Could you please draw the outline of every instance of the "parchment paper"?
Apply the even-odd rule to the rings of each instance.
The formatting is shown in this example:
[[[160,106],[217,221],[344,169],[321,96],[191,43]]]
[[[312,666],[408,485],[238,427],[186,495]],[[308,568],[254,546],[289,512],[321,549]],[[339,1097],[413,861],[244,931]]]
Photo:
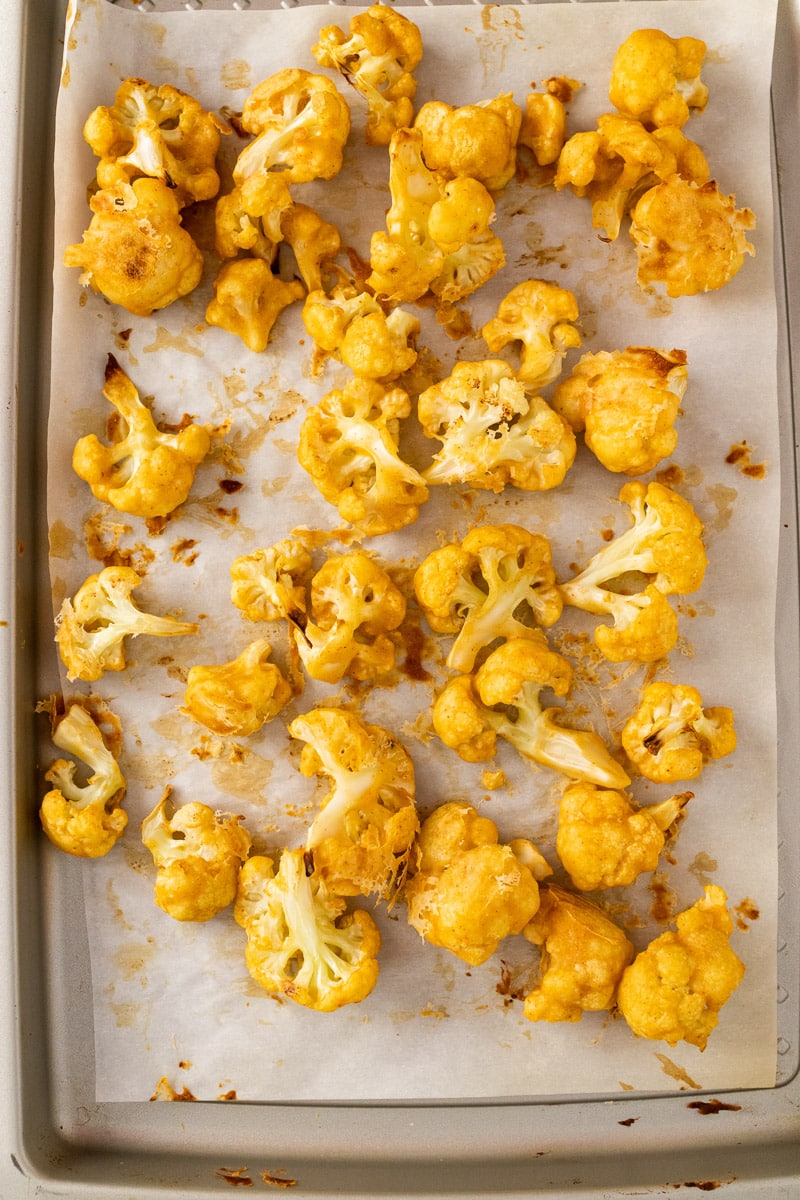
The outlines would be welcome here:
[[[296,463],[297,434],[305,409],[346,376],[334,363],[316,378],[298,306],[283,315],[269,349],[259,356],[203,319],[214,271],[212,204],[186,218],[206,254],[205,278],[194,296],[144,320],[81,288],[77,272],[61,266],[63,248],[79,239],[90,218],[85,196],[97,164],[80,136],[86,116],[130,74],[183,87],[209,108],[239,110],[253,85],[286,64],[316,69],[310,50],[321,25],[351,16],[349,8],[150,14],[120,11],[103,0],[80,0],[69,14],[56,143],[57,206],[49,502],[54,607],[104,562],[128,561],[142,570],[141,607],[201,621],[197,637],[129,642],[129,667],[91,686],[63,684],[66,695],[94,691],[121,720],[130,825],[108,858],[64,867],[82,873],[90,938],[98,1101],[149,1099],[161,1079],[199,1099],[278,1101],[488,1098],[767,1086],[775,1079],[776,748],[774,636],[779,490],[769,117],[769,83],[775,4],[731,0],[413,8],[426,44],[417,97],[461,104],[511,90],[521,104],[531,83],[564,74],[583,84],[569,107],[569,132],[590,128],[605,110],[612,53],[633,28],[651,25],[705,39],[710,103],[686,130],[704,149],[721,187],[757,213],[756,255],[724,291],[670,302],[636,287],[634,251],[626,231],[611,245],[591,230],[589,203],[541,185],[534,171],[522,172],[499,200],[496,230],[506,245],[508,266],[463,307],[477,330],[512,284],[529,276],[572,287],[580,305],[583,352],[637,345],[686,349],[690,377],[669,477],[705,520],[709,568],[702,590],[680,602],[681,640],[659,675],[700,687],[706,704],[728,704],[736,713],[739,749],[695,781],[689,813],[657,872],[632,889],[596,896],[641,948],[712,881],[723,885],[738,919],[733,943],[748,970],[705,1051],[635,1039],[623,1021],[596,1013],[571,1026],[526,1022],[518,996],[536,981],[536,951],[521,938],[511,939],[480,969],[425,944],[406,924],[404,910],[374,910],[384,936],[379,984],[368,1000],[325,1017],[270,998],[248,977],[243,955],[245,936],[228,911],[205,925],[178,924],[152,903],[154,866],[139,840],[139,824],[170,784],[176,804],[196,799],[245,816],[258,850],[301,844],[310,814],[326,788],[301,777],[286,723],[319,701],[356,704],[366,720],[393,727],[416,761],[420,813],[449,798],[470,799],[497,822],[502,837],[530,836],[552,860],[561,777],[525,762],[504,744],[493,764],[506,772],[507,786],[487,792],[480,766],[465,766],[431,734],[429,708],[448,643],[428,637],[423,662],[432,679],[414,682],[402,668],[388,687],[308,686],[285,713],[246,742],[215,738],[180,711],[186,672],[193,663],[229,660],[266,628],[247,623],[229,601],[230,561],[302,527],[318,531],[319,557],[348,543],[348,532]],[[100,392],[107,353],[112,351],[161,419],[178,423],[184,413],[229,429],[197,475],[191,498],[160,534],[99,504],[69,467],[75,439],[92,431],[102,436],[110,410]],[[512,520],[548,534],[561,579],[599,548],[603,531],[627,528],[627,509],[615,499],[625,478],[605,472],[583,448],[561,489],[536,495],[436,488],[415,526],[364,544],[403,578],[427,552],[482,519]],[[339,224],[345,241],[364,258],[389,202],[385,152],[363,147],[364,107],[349,92],[354,124],[344,169],[335,183],[299,186],[296,195]],[[644,668],[611,668],[586,650],[593,620],[568,609],[550,635],[577,669],[569,707],[615,745],[647,672]],[[455,360],[487,356],[479,337],[449,338],[422,309],[427,380],[447,374]],[[403,442],[415,465],[424,467],[434,451],[409,420]],[[635,780],[630,791],[641,804],[663,799],[672,790]],[[274,627],[275,660],[287,667],[286,638]],[[234,133],[223,146],[229,166],[242,144]],[[732,446],[747,444],[744,461],[725,462]]]

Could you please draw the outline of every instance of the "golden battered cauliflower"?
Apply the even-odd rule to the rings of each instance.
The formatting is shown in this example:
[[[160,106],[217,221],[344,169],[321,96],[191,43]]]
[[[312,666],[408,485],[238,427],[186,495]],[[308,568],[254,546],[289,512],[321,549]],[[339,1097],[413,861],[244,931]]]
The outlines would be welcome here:
[[[692,111],[703,111],[708,101],[708,87],[699,79],[707,47],[702,40],[686,36],[674,39],[659,29],[646,28],[633,31],[619,47],[613,60],[609,95],[612,105],[621,112],[635,117],[650,128],[664,126],[682,126],[688,121]]]
[[[736,746],[733,710],[726,707],[703,708],[701,693],[695,687],[656,680],[646,687],[635,711],[624,725],[621,736],[623,747],[629,759],[643,776],[656,783],[670,783],[680,780],[693,780],[699,776],[706,762],[731,754]]]
[[[250,256],[263,259],[270,264],[275,260],[278,244],[284,239],[281,224],[283,216],[294,204],[285,174],[264,172],[254,176],[218,199],[215,208],[215,250],[220,259],[231,259],[243,252]]]
[[[320,289],[310,291],[306,298],[302,314],[305,327],[319,349],[349,367],[355,376],[389,383],[412,367],[417,360],[416,339],[421,327],[417,317],[400,308],[394,308],[387,313],[370,293],[361,291],[352,283],[343,283],[334,287],[329,294]]]
[[[553,382],[560,373],[567,349],[581,346],[581,337],[574,323],[578,320],[578,305],[573,293],[552,283],[539,280],[527,280],[515,286],[500,302],[495,316],[482,327],[481,334],[491,353],[496,354],[510,343],[521,342],[521,356],[517,376],[529,389],[534,390]]]
[[[516,168],[516,146],[522,120],[522,113],[509,92],[484,102],[455,107],[438,100],[428,101],[418,110],[412,127],[422,133],[423,157],[428,168],[448,179],[464,176],[478,180],[492,193],[500,192],[514,176]]]
[[[246,737],[258,731],[287,705],[292,695],[292,688],[276,665],[268,661],[271,651],[270,640],[263,638],[250,643],[233,661],[210,665],[194,665],[189,669],[182,710],[195,720],[220,736]]]
[[[668,931],[655,938],[625,971],[620,982],[617,997],[618,1009],[636,1036],[665,1041],[672,1047],[682,1040],[704,1051],[709,1036],[718,1024],[720,1010],[741,982],[746,969],[729,944],[733,921],[726,907],[727,896],[721,886],[705,886],[703,898],[675,918],[676,931]]]
[[[244,257],[224,263],[214,282],[214,297],[207,306],[205,316],[206,322],[238,336],[251,351],[259,353],[266,349],[275,323],[284,309],[305,296],[305,287],[297,280],[285,281],[273,273],[268,262],[260,258]]]
[[[557,162],[565,141],[566,121],[566,104],[580,85],[578,81],[562,77],[553,77],[542,82],[545,91],[539,92],[532,90],[527,94],[524,113],[517,144],[530,150],[538,166],[550,166]]]
[[[323,287],[323,275],[341,249],[341,238],[337,227],[322,217],[316,210],[305,204],[293,203],[281,216],[281,234],[286,243],[291,247],[300,276],[307,291],[316,291]]]
[[[307,611],[307,591],[313,572],[312,558],[306,547],[298,539],[283,539],[274,545],[237,557],[231,565],[231,601],[250,621],[276,621],[284,618],[301,621]]]

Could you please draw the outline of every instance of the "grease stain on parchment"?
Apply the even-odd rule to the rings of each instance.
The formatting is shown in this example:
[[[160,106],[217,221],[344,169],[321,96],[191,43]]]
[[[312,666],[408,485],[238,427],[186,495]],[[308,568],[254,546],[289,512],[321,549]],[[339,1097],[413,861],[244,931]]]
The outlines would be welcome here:
[[[225,89],[232,91],[251,89],[253,85],[252,80],[252,68],[249,62],[243,59],[231,59],[222,64],[220,75],[220,82]]]
[[[519,49],[519,44],[524,45],[526,39],[520,15],[514,8],[497,5],[484,5],[481,10],[481,30],[479,31],[467,26],[465,30],[475,36],[479,58],[486,83],[493,80],[505,69],[508,53],[511,48]]]

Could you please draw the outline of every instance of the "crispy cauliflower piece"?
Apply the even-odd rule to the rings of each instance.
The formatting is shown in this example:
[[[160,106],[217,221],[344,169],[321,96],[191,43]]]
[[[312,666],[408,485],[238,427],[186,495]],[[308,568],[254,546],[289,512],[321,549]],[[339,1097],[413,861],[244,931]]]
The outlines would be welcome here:
[[[77,765],[73,760],[57,759],[44,776],[53,785],[43,798],[39,812],[42,827],[49,840],[62,851],[80,857],[95,858],[107,855],[127,827],[128,817],[121,805],[126,792],[126,782],[116,758],[106,745],[99,725],[83,705],[77,701],[58,719],[53,718],[52,739],[57,748],[87,764],[91,774],[83,785],[76,780]]]
[[[705,886],[703,898],[676,917],[676,931],[667,931],[654,939],[624,972],[618,988],[617,1007],[636,1036],[665,1041],[672,1046],[683,1040],[704,1051],[709,1036],[718,1024],[720,1010],[741,982],[746,969],[728,943],[734,925],[726,906],[727,895],[720,886]]]
[[[260,258],[247,257],[224,262],[214,282],[214,297],[207,306],[205,317],[207,324],[221,328],[239,337],[252,352],[259,353],[266,349],[275,323],[284,309],[305,296],[305,288],[298,280],[284,281],[273,273],[268,263]]]
[[[413,72],[421,60],[423,52],[422,38],[418,26],[400,11],[381,4],[374,4],[364,12],[351,17],[348,36],[340,27],[333,25],[323,27],[312,52],[318,64],[336,70],[367,102],[368,112],[365,136],[369,145],[388,145],[394,131],[411,125],[413,117],[413,102],[417,87]]]
[[[307,291],[316,291],[323,287],[323,272],[336,256],[341,248],[341,240],[339,232],[335,225],[321,217],[314,209],[305,204],[293,203],[283,214],[281,220],[281,230],[283,238],[292,249],[299,273]]]
[[[442,443],[430,466],[422,474],[427,483],[433,485],[459,483],[498,493],[508,484],[530,491],[542,491],[560,486],[574,460],[576,449],[575,437],[567,422],[539,396],[530,397],[508,363],[496,358],[477,362],[458,361],[447,378],[426,388],[418,398],[418,415],[425,435]]]
[[[135,315],[148,316],[190,293],[199,283],[203,268],[202,254],[190,235],[181,225],[180,206],[174,191],[159,180],[142,177],[130,184],[124,183],[97,192],[90,201],[93,216],[81,242],[66,247],[63,260],[66,266],[82,268],[81,283]]]
[[[188,673],[183,706],[183,711],[210,730],[223,736],[245,737],[258,731],[287,705],[292,695],[291,687],[277,666],[268,661],[271,651],[270,640],[263,638],[250,643],[234,660],[220,664],[192,666]]]
[[[231,601],[250,621],[275,621],[283,618],[302,620],[307,610],[307,591],[313,572],[311,556],[303,543],[296,539],[284,539],[273,545],[238,557],[231,564]]]
[[[420,507],[429,497],[426,482],[416,470],[401,459],[398,450],[400,420],[410,414],[411,402],[405,391],[376,381],[355,377],[342,388],[332,390],[315,406],[307,410],[299,435],[298,460],[325,499],[336,506],[342,519],[349,522],[368,537],[403,528],[417,519]]]
[[[142,177],[156,178],[174,190],[181,205],[211,199],[218,193],[220,181],[215,165],[221,134],[231,131],[214,113],[205,111],[197,100],[183,91],[168,84],[156,86],[141,78],[128,78],[118,88],[113,105],[95,108],[84,125],[84,138],[98,158],[97,180],[101,190]]]
[[[530,150],[538,166],[550,166],[557,162],[565,141],[566,121],[565,104],[580,86],[578,81],[561,77],[555,77],[543,81],[544,92],[532,90],[527,94],[524,113],[517,144]]]
[[[412,367],[417,360],[416,339],[421,327],[419,319],[401,308],[394,308],[387,314],[371,293],[360,291],[352,284],[339,284],[329,294],[320,289],[310,291],[306,298],[302,314],[305,327],[319,349],[345,364],[357,376],[389,383]]]
[[[595,644],[609,661],[654,661],[668,654],[677,641],[677,616],[666,599],[667,595],[691,593],[701,586],[707,562],[702,540],[703,524],[688,501],[663,484],[634,481],[623,486],[618,498],[630,506],[633,523],[630,528],[600,549],[578,575],[560,587],[564,603],[593,613],[612,616],[613,626],[599,625],[594,634]]]
[[[675,126],[682,127],[689,119],[692,110],[703,111],[708,101],[708,87],[699,79],[707,47],[702,40],[686,36],[674,39],[658,29],[648,28],[633,31],[618,48],[613,61],[609,97],[615,108],[642,121],[647,127]]]
[[[496,354],[510,343],[521,342],[521,356],[517,377],[532,390],[545,386],[558,378],[567,349],[581,346],[581,337],[574,324],[578,318],[578,305],[573,293],[552,283],[538,280],[527,280],[513,287],[500,302],[495,316],[482,327],[481,334],[491,353]]]
[[[556,851],[574,886],[581,891],[628,886],[642,873],[655,870],[665,842],[665,834],[676,821],[691,798],[692,792],[683,793],[646,808],[637,809],[623,792],[613,789],[604,789],[583,782],[572,784],[565,789],[560,804]]]
[[[433,704],[432,717],[435,733],[465,761],[474,762],[492,758],[496,745],[490,733],[509,741],[521,755],[576,780],[582,780],[611,788],[625,787],[631,781],[623,768],[613,759],[599,735],[593,731],[580,731],[563,727],[555,720],[564,710],[542,707],[540,693],[547,687],[558,697],[566,696],[572,681],[572,669],[567,659],[550,649],[543,631],[532,629],[525,638],[510,638],[489,654],[472,678],[462,676],[448,682]]]
[[[578,1022],[584,1012],[611,1010],[621,975],[634,956],[634,947],[622,931],[595,904],[549,883],[541,889],[541,903],[538,911],[523,932],[527,940],[541,948],[539,984],[525,997],[523,1009],[525,1017],[532,1021]]]
[[[403,883],[413,857],[415,840],[419,827],[415,803],[415,779],[413,761],[395,736],[383,727],[362,722],[352,713],[339,708],[319,707],[295,719],[289,726],[290,735],[304,742],[299,768],[306,777],[325,775],[332,785],[307,831],[306,850],[313,852],[316,875],[337,895],[375,894],[391,901]]]
[[[637,281],[642,288],[652,284],[664,285],[667,295],[673,297],[698,294],[723,287],[739,272],[746,255],[755,255],[754,246],[746,240],[746,231],[755,227],[755,216],[749,208],[736,209],[735,196],[721,193],[715,180],[700,184],[674,175],[643,193],[633,209],[630,233],[636,247],[638,262]]]
[[[381,943],[380,932],[369,914],[361,910],[346,912],[346,900],[330,891],[316,870],[313,855],[300,849],[284,849],[276,871],[273,859],[259,855],[249,858],[240,872],[234,915],[247,934],[246,963],[252,978],[269,993],[321,1012],[332,1012],[346,1004],[362,1002],[374,988],[379,972],[377,956]]]
[[[176,432],[163,432],[156,426],[150,410],[141,401],[137,389],[110,353],[106,363],[103,395],[113,406],[121,420],[109,445],[105,445],[93,434],[80,438],[73,449],[72,464],[77,476],[88,483],[96,499],[109,503],[118,511],[147,518],[162,517],[171,513],[187,499],[194,480],[196,469],[210,450],[211,437],[208,427],[191,423],[185,425]]]
[[[483,102],[456,107],[436,100],[423,104],[414,118],[413,127],[422,133],[424,160],[429,169],[449,179],[464,176],[479,180],[492,193],[500,192],[514,176],[516,168],[516,146],[522,120],[522,113],[509,92]]]
[[[673,453],[679,439],[675,426],[688,381],[687,357],[683,350],[662,351],[649,347],[628,347],[625,351],[601,352],[584,355],[574,367],[571,376],[557,384],[551,400],[552,407],[566,419],[575,433],[584,432],[586,445],[607,470],[635,476],[648,472]]]
[[[561,615],[563,605],[552,565],[550,544],[544,535],[532,533],[514,524],[476,526],[460,543],[449,544],[432,551],[416,569],[413,581],[417,602],[434,632],[457,635],[446,659],[447,666],[460,672],[471,672],[480,651],[501,639],[529,636],[534,621],[546,626],[554,624]]]
[[[199,625],[143,612],[136,605],[130,593],[141,583],[141,576],[132,567],[110,566],[87,578],[71,600],[68,596],[63,602],[56,621],[56,640],[69,680],[97,681],[107,671],[122,671],[126,666],[124,638],[144,634],[154,636],[175,636],[197,633]]]
[[[161,800],[142,822],[141,830],[142,842],[151,853],[157,870],[154,891],[155,902],[166,914],[179,921],[207,922],[236,899],[239,872],[251,849],[251,835],[240,823],[242,817],[217,812],[201,802],[194,801],[175,809],[171,801],[171,789],[167,788]]]
[[[418,840],[419,868],[404,888],[409,922],[428,943],[444,948],[474,967],[487,961],[505,937],[522,932],[539,907],[539,881],[552,871],[533,843],[519,838],[507,845],[500,844],[496,825],[470,805],[450,801],[437,808],[422,824]]]
[[[262,172],[219,198],[215,207],[215,251],[221,259],[235,258],[242,252],[271,264],[275,259],[278,243],[283,240],[282,220],[294,203],[287,180],[282,172],[274,173]]]
[[[656,783],[670,783],[680,780],[693,780],[699,776],[706,762],[731,754],[736,746],[733,710],[726,707],[703,708],[701,693],[695,687],[656,680],[646,687],[636,709],[624,726],[621,735],[623,747],[629,759],[644,777]]]

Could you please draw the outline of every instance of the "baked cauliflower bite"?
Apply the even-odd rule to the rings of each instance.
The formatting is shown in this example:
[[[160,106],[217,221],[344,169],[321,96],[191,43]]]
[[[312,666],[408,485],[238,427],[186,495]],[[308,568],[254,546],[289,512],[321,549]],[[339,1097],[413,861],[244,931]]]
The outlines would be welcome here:
[[[180,204],[175,192],[160,180],[142,177],[130,184],[121,183],[97,192],[89,201],[93,216],[81,242],[67,247],[63,259],[65,266],[82,268],[80,282],[136,316],[148,316],[189,294],[200,282],[203,269],[202,254],[190,235],[181,225]]]
[[[667,595],[692,593],[702,584],[707,560],[702,540],[703,524],[690,503],[663,483],[632,481],[621,488],[618,498],[630,507],[632,519],[630,528],[607,543],[572,580],[560,586],[564,603],[591,613],[612,616],[613,625],[598,624],[594,634],[595,645],[608,660],[615,662],[629,661],[652,662],[664,657],[677,644],[677,616],[667,600]]]
[[[413,128],[421,132],[423,140],[423,157],[428,168],[448,179],[464,176],[478,180],[492,193],[500,192],[514,176],[516,169],[516,146],[522,120],[522,112],[509,92],[486,101],[457,107],[435,100],[424,103],[414,118]]]
[[[621,733],[622,744],[628,758],[645,778],[657,783],[669,783],[697,778],[708,761],[721,758],[733,752],[736,742],[733,711],[727,707],[703,708],[702,695],[695,687],[656,680],[645,688],[636,709],[626,722]]]
[[[137,389],[111,353],[106,362],[103,395],[114,408],[119,419],[114,425],[110,445],[105,445],[93,434],[80,438],[73,449],[72,464],[77,476],[88,483],[96,499],[109,503],[118,511],[146,518],[165,517],[187,500],[197,469],[211,447],[211,435],[208,426],[185,423],[175,432],[163,432],[156,426],[150,409],[141,402]]]
[[[343,363],[358,377],[389,383],[411,368],[417,360],[416,339],[422,327],[417,317],[398,307],[387,312],[370,293],[362,291],[352,282],[337,284],[329,293],[321,289],[309,291],[303,307],[302,317],[306,329],[320,351]]]
[[[698,38],[685,36],[674,39],[659,29],[647,28],[633,31],[617,49],[612,66],[609,97],[615,108],[642,121],[648,127],[674,126],[681,127],[686,124],[693,110],[699,112],[705,108],[708,100],[708,89],[700,77],[706,51],[706,44]]]
[[[415,853],[414,845],[419,826],[415,803],[415,779],[413,761],[395,736],[383,727],[365,723],[348,710],[321,706],[295,719],[288,728],[291,735],[304,743],[299,766],[304,776],[325,775],[332,785],[309,827],[305,849],[313,854],[316,875],[337,895],[376,895],[391,902],[402,885]]]
[[[276,621],[284,618],[302,620],[307,611],[307,592],[313,573],[313,558],[300,540],[290,538],[236,558],[231,565],[231,601],[250,621]]]
[[[441,740],[467,762],[484,761],[494,756],[497,736],[507,740],[523,756],[575,780],[582,780],[611,788],[625,787],[631,780],[625,771],[612,757],[600,736],[592,730],[580,731],[564,727],[556,722],[563,709],[541,705],[540,692],[550,688],[557,698],[566,696],[572,681],[572,669],[567,659],[550,649],[543,631],[534,629],[524,638],[511,638],[489,654],[474,676],[460,676],[448,682],[433,703],[432,716],[434,729]]]
[[[399,452],[400,421],[411,413],[411,403],[406,391],[377,381],[354,377],[344,387],[332,390],[315,406],[308,409],[299,433],[298,459],[325,500],[336,506],[341,517],[367,537],[402,529],[417,519],[420,507],[428,498],[428,488],[422,475],[401,459]]]
[[[513,287],[500,302],[494,317],[482,327],[481,334],[491,353],[496,354],[511,343],[521,343],[521,355],[516,377],[533,391],[558,379],[567,350],[581,345],[581,337],[574,323],[578,320],[578,304],[573,293],[552,283],[540,280],[527,280]]]
[[[275,324],[284,309],[305,296],[305,288],[299,280],[285,281],[273,273],[268,262],[261,258],[244,257],[224,263],[214,281],[214,297],[208,304],[205,314],[206,322],[238,336],[251,351],[258,354],[267,348]]]
[[[407,882],[404,893],[409,923],[430,944],[446,949],[473,967],[486,962],[506,937],[522,932],[539,907],[539,881],[552,871],[533,843],[519,838],[506,845],[499,843],[497,826],[468,803],[448,802],[435,809],[422,824],[418,840],[419,863],[417,872]]]
[[[550,545],[546,537],[513,524],[476,526],[460,543],[450,543],[431,552],[416,569],[413,582],[417,601],[431,629],[438,633],[456,635],[446,659],[447,666],[460,672],[471,672],[480,651],[501,639],[529,636],[535,622],[545,626],[552,625],[561,615],[563,605],[552,565]]]
[[[323,287],[323,276],[341,249],[341,239],[338,228],[324,218],[311,206],[294,202],[281,217],[281,232],[284,241],[292,250],[297,268],[306,290],[313,292]]]
[[[39,813],[42,828],[51,842],[61,850],[77,857],[96,858],[107,855],[127,827],[128,817],[121,805],[126,792],[126,782],[117,760],[105,743],[100,726],[80,702],[74,702],[60,718],[53,717],[51,737],[56,747],[87,765],[90,773],[84,784],[76,780],[77,763],[59,758],[50,767],[44,778],[53,785],[43,798]]]
[[[683,350],[662,351],[649,347],[629,347],[623,351],[604,351],[584,355],[572,370],[571,376],[559,382],[552,395],[551,406],[567,420],[575,434],[583,432],[585,443],[602,465],[611,471],[636,476],[650,471],[675,450],[679,438],[675,426],[688,381],[687,357]]]
[[[346,900],[330,891],[315,869],[313,855],[300,849],[284,849],[276,869],[274,859],[260,855],[249,858],[240,872],[234,916],[247,935],[245,958],[249,974],[268,993],[320,1012],[332,1012],[347,1004],[361,1002],[375,987],[379,972],[377,957],[381,943],[380,933],[372,918],[364,910],[346,911]]]
[[[134,568],[122,566],[110,566],[87,578],[72,598],[65,598],[56,620],[56,640],[69,680],[97,681],[107,671],[120,671],[126,668],[125,638],[146,634],[152,636],[179,636],[198,632],[199,625],[141,611],[132,599],[132,593],[143,580]]]
[[[230,905],[236,897],[239,872],[250,851],[251,839],[239,816],[217,812],[197,800],[174,809],[171,799],[171,789],[167,788],[161,800],[142,822],[141,830],[142,842],[152,855],[157,870],[154,891],[155,903],[168,915],[178,921],[206,922]]]
[[[292,696],[292,688],[278,667],[269,661],[271,646],[268,639],[262,638],[251,643],[233,660],[219,664],[195,665],[189,669],[182,708],[191,718],[221,736],[246,737],[258,731],[287,705]]]
[[[615,789],[602,789],[586,782],[570,784],[564,791],[560,804],[556,851],[573,884],[579,891],[628,886],[642,873],[655,870],[664,845],[666,832],[675,824],[693,794],[686,792],[645,808],[637,809],[624,793]]]
[[[621,976],[634,957],[634,947],[625,935],[598,906],[555,885],[542,886],[540,907],[523,932],[528,941],[540,947],[540,979],[538,984],[525,998],[523,1008],[524,1016],[532,1021],[577,1022],[585,1012],[611,1010]]]
[[[288,182],[283,173],[259,172],[218,199],[215,208],[215,250],[220,259],[231,259],[243,252],[272,264],[276,256],[278,244],[283,240],[282,218],[294,204]]]
[[[548,490],[560,486],[573,462],[576,451],[575,435],[567,422],[540,397],[530,395],[509,364],[496,358],[477,362],[458,361],[449,376],[425,389],[418,398],[418,417],[426,437],[440,441],[441,447],[422,476],[430,486],[457,483],[498,493],[508,484],[529,491]]]
[[[710,1035],[718,1024],[720,1010],[740,984],[746,969],[728,942],[734,925],[726,906],[727,897],[721,886],[707,885],[701,899],[676,917],[676,931],[669,930],[654,939],[623,973],[617,996],[617,1007],[636,1036],[667,1042],[671,1047],[683,1040],[703,1051]]]
[[[337,25],[324,26],[320,31],[318,42],[311,48],[318,65],[336,70],[366,100],[368,110],[365,137],[369,145],[387,146],[395,130],[410,126],[413,118],[413,103],[417,86],[413,72],[422,59],[423,45],[419,27],[400,11],[381,4],[374,4],[365,11],[352,17],[349,26],[349,36]]]
[[[580,86],[579,81],[563,77],[552,77],[542,82],[543,92],[534,91],[535,85],[531,84],[532,89],[526,96],[525,109],[517,143],[531,151],[538,166],[550,166],[557,162],[565,141],[566,127],[566,104]]]

